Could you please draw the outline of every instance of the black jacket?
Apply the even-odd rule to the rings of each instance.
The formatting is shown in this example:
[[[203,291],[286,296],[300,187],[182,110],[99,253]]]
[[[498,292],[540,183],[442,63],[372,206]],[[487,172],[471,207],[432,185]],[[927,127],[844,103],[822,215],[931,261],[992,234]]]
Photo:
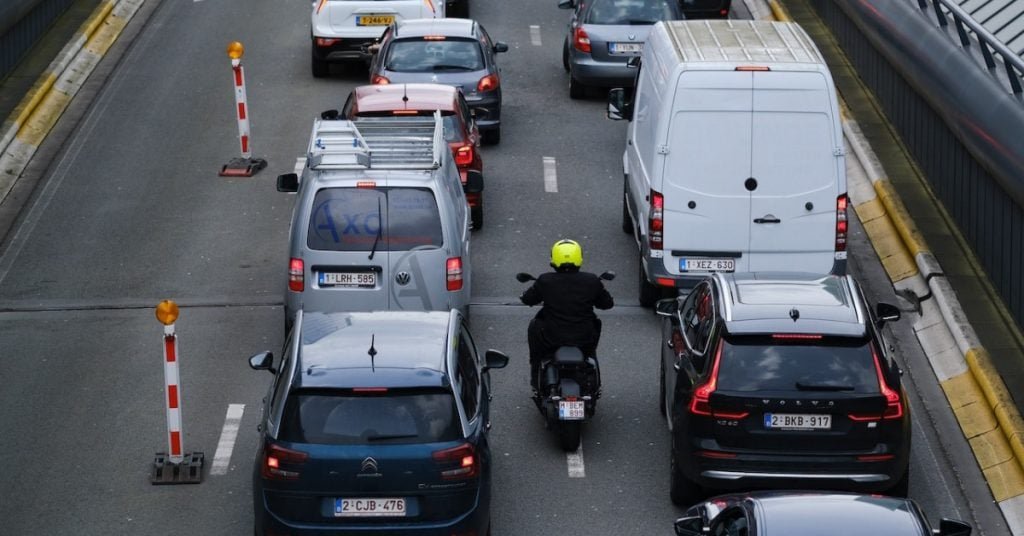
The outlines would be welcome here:
[[[543,322],[544,338],[552,345],[574,345],[591,343],[596,337],[594,308],[605,310],[614,307],[613,299],[597,275],[587,272],[548,272],[539,276],[532,286],[525,291],[520,298],[523,303],[531,306],[543,303],[543,308],[537,315]]]

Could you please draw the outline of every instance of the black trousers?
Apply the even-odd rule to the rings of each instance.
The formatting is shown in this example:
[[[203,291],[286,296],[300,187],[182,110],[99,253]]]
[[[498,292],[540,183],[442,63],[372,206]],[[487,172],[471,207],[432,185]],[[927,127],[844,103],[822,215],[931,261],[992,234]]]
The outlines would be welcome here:
[[[535,318],[530,321],[528,329],[528,342],[530,355],[531,375],[530,379],[532,387],[536,388],[538,384],[538,371],[541,361],[546,357],[553,354],[561,344],[555,344],[551,342],[549,337],[545,335],[545,328],[543,319]],[[590,357],[596,357],[596,348],[599,341],[601,330],[601,323],[599,319],[594,320],[594,335],[591,342],[578,344],[584,355]]]

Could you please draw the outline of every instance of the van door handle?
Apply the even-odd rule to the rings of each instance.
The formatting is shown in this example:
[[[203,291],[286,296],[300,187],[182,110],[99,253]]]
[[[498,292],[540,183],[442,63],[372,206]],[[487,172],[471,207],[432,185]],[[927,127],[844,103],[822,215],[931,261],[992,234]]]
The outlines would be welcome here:
[[[757,224],[781,223],[780,219],[771,215],[766,215],[765,217],[759,218],[754,219],[753,222]]]

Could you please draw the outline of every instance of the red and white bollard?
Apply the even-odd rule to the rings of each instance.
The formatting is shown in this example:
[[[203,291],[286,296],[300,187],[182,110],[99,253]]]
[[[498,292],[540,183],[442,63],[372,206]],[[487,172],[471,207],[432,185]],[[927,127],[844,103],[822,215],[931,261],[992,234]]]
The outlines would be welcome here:
[[[241,157],[232,159],[229,163],[223,166],[219,176],[251,176],[267,165],[266,160],[258,158],[254,159],[251,156],[250,141],[249,116],[245,88],[244,70],[241,63],[241,58],[244,53],[244,48],[242,44],[236,41],[228,45],[227,53],[231,60],[233,75]]]
[[[201,482],[204,457],[202,452],[185,453],[183,449],[182,433],[181,400],[178,342],[174,323],[178,316],[178,307],[173,301],[165,300],[156,307],[156,315],[159,321],[164,324],[163,348],[165,387],[165,406],[167,425],[167,452],[157,453],[151,476],[151,484],[168,484],[197,483]]]

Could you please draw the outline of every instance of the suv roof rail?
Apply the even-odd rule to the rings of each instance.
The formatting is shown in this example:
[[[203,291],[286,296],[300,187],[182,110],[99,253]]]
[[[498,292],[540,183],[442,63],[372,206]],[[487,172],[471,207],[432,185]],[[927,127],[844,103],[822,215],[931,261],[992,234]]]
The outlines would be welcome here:
[[[443,155],[448,149],[443,134],[443,122],[439,111],[435,111],[432,117],[424,116],[375,120],[361,120],[357,123],[347,120],[314,119],[307,157],[310,169],[319,170],[362,169],[405,170],[426,170],[440,168]]]

